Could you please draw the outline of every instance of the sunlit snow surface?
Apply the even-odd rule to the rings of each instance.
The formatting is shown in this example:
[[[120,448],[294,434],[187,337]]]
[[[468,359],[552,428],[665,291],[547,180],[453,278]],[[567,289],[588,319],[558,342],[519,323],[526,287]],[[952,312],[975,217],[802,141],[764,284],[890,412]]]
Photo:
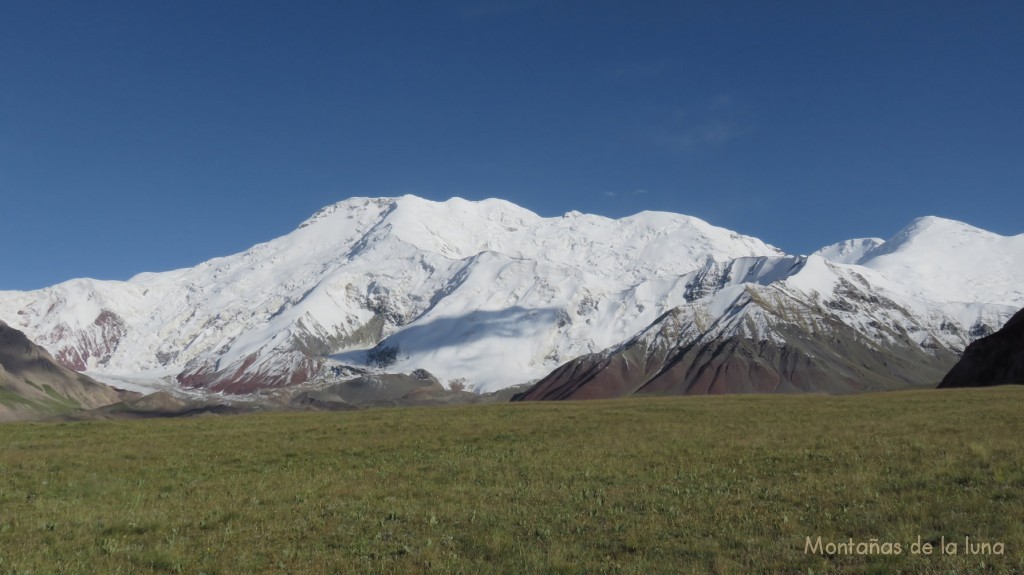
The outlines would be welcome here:
[[[189,269],[141,274],[126,282],[74,280],[34,292],[0,292],[0,317],[57,355],[79,353],[91,375],[142,388],[168,386],[178,372],[203,368],[219,371],[241,368],[286,373],[296,368],[311,345],[341,363],[374,367],[365,351],[377,344],[396,353],[389,371],[429,370],[447,384],[458,379],[483,392],[533,380],[578,355],[607,348],[635,335],[677,305],[691,306],[708,326],[727,314],[749,286],[768,286],[787,297],[828,301],[850,284],[892,300],[948,345],[963,347],[966,338],[939,327],[953,322],[966,334],[980,321],[997,325],[1024,302],[1024,236],[1002,237],[951,220],[920,218],[889,240],[853,240],[824,248],[810,257],[787,256],[763,242],[678,214],[647,212],[616,220],[573,212],[548,219],[502,200],[433,202],[408,196],[382,199],[353,198],[322,209],[292,233],[231,256],[214,259]],[[870,336],[876,309],[835,312]],[[758,323],[720,322],[720,327]]]

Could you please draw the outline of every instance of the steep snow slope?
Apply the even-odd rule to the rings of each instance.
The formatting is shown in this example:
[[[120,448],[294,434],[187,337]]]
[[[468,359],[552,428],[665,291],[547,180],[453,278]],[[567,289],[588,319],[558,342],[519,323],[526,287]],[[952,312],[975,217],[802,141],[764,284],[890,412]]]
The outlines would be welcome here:
[[[118,376],[175,371],[182,385],[235,392],[302,382],[323,371],[325,355],[368,348],[391,335],[396,360],[433,368],[446,379],[463,378],[480,389],[506,385],[545,373],[566,357],[608,345],[636,331],[670,306],[665,300],[677,277],[716,260],[780,254],[764,243],[682,215],[648,212],[617,220],[574,213],[546,219],[502,200],[471,202],[459,199],[438,203],[406,195],[400,198],[353,198],[322,209],[292,233],[237,254],[173,272],[141,274],[124,283],[76,280],[33,292],[0,292],[0,315],[51,350],[65,365]]]

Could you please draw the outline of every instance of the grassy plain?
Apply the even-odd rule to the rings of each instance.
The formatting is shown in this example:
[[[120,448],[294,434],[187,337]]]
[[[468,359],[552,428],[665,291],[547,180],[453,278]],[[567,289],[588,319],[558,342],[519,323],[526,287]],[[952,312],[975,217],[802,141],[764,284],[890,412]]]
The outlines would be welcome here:
[[[1024,573],[1024,387],[971,390],[897,392],[854,396],[747,396],[639,399],[593,402],[385,409],[337,413],[287,413],[182,419],[0,425],[0,573],[377,573]],[[807,536],[829,542],[901,543],[901,555],[804,553]],[[920,534],[922,542],[958,541],[958,555],[913,555],[910,546]],[[1003,544],[1003,555],[964,555],[963,540]]]

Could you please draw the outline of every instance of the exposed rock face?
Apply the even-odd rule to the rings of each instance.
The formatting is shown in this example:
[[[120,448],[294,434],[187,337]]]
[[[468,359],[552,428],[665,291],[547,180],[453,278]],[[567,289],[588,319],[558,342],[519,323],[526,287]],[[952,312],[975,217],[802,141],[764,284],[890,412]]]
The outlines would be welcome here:
[[[97,381],[59,365],[46,350],[30,341],[23,333],[0,321],[0,419],[27,419],[71,411],[82,408],[93,408],[118,402],[121,398],[116,391]]]
[[[999,331],[975,341],[968,346],[959,362],[952,368],[939,385],[940,388],[963,387],[977,387],[1007,384],[1024,384],[1024,310],[1020,310]]]
[[[115,313],[108,310],[102,310],[92,323],[81,330],[75,330],[61,323],[46,338],[56,346],[56,360],[63,366],[76,371],[87,370],[91,359],[93,363],[104,363],[110,360],[120,340],[127,332],[123,319]]]
[[[190,363],[176,378],[180,385],[185,388],[204,388],[216,392],[238,394],[249,393],[262,389],[285,387],[305,382],[321,370],[323,361],[298,350],[272,351],[261,364],[253,366],[260,359],[257,354],[252,354],[222,369],[216,369],[216,361],[212,364],[203,362]]]

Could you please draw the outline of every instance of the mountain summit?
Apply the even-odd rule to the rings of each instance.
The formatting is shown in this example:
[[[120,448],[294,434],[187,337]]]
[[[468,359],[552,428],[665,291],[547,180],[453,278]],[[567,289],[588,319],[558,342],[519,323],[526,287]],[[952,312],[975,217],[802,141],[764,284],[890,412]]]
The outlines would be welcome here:
[[[761,365],[777,372],[790,355],[762,354],[764,341],[781,347],[832,334],[846,342],[830,351],[856,350],[856,357],[884,348],[907,360],[906,375],[876,385],[921,384],[932,372],[913,369],[932,357],[944,369],[969,342],[999,326],[1023,303],[1024,236],[1007,238],[947,220],[922,218],[889,240],[856,240],[805,256],[790,256],[763,242],[678,213],[644,212],[618,220],[573,212],[549,219],[502,200],[432,202],[411,195],[397,198],[352,198],[324,208],[283,237],[187,269],[139,275],[124,283],[81,279],[30,292],[0,292],[0,318],[26,332],[66,366],[115,380],[166,381],[188,388],[236,393],[313,381],[331,383],[354,371],[410,372],[424,368],[445,383],[487,392],[539,379],[577,358],[610,353],[658,333],[673,346],[713,346],[742,334],[750,343],[734,349],[734,357],[762,357]],[[689,392],[810,388],[780,377],[778,384],[686,384]],[[864,372],[893,362],[873,359],[856,366],[822,368],[854,388]],[[724,360],[725,356],[707,351],[695,355],[697,364]],[[820,359],[826,349],[804,350]]]

